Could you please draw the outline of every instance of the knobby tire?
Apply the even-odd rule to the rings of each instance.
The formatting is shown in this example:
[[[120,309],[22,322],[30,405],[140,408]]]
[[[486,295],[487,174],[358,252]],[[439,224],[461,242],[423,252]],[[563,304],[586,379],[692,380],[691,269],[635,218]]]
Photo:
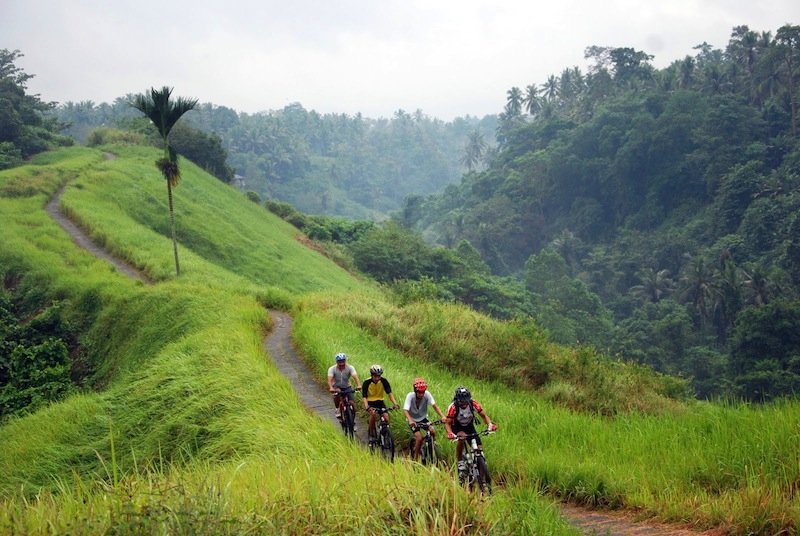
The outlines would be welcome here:
[[[395,447],[393,435],[390,428],[386,427],[386,433],[381,435],[381,450],[383,455],[388,461],[392,462],[394,461]]]
[[[491,493],[491,476],[489,472],[486,460],[481,456],[476,458],[476,460],[478,483],[480,490],[485,493]]]
[[[350,439],[354,439],[354,433],[355,419],[354,410],[351,405],[347,404],[345,406],[345,410],[343,414],[343,425],[345,429],[345,433]]]

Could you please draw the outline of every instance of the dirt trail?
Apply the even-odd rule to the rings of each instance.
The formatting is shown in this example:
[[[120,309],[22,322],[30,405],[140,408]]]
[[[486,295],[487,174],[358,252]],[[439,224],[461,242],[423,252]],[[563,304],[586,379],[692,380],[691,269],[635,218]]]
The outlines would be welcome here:
[[[275,361],[280,371],[297,387],[298,395],[306,406],[323,420],[334,424],[338,430],[339,425],[334,416],[334,410],[331,397],[325,388],[313,380],[314,375],[294,349],[291,342],[291,333],[292,319],[288,314],[274,310],[269,312],[275,325],[264,343],[265,352]],[[639,522],[633,521],[625,512],[612,512],[597,511],[564,503],[561,507],[562,514],[570,524],[580,529],[586,534],[617,536],[712,536],[712,533],[701,533],[680,527],[648,521]],[[361,440],[366,442],[365,426],[363,422],[359,426],[358,434]]]
[[[314,381],[315,375],[307,366],[292,346],[291,339],[292,318],[287,314],[279,311],[269,311],[275,326],[264,341],[264,351],[273,359],[281,373],[288,378],[297,389],[298,395],[305,406],[323,420],[332,424],[338,429],[339,425],[335,418],[332,399],[326,388]],[[633,521],[623,512],[609,512],[595,511],[572,505],[561,505],[561,512],[567,521],[587,534],[617,536],[714,536],[714,532],[701,533],[679,527],[646,521],[640,522]],[[64,187],[46,205],[47,212],[72,238],[80,246],[99,258],[108,261],[123,273],[132,278],[146,283],[150,283],[142,272],[111,255],[96,244],[76,225],[60,212],[59,201]],[[366,443],[366,425],[360,421],[357,434],[360,440]],[[110,160],[114,155],[106,154]]]
[[[66,187],[66,185],[61,188],[45,206],[45,210],[52,218],[57,223],[68,233],[76,244],[89,252],[99,259],[109,262],[121,272],[131,278],[146,283],[150,282],[146,276],[136,268],[122,260],[111,255],[101,247],[92,241],[90,237],[81,229],[61,212],[60,207],[60,199]],[[105,153],[105,158],[111,160],[116,157],[111,153]]]

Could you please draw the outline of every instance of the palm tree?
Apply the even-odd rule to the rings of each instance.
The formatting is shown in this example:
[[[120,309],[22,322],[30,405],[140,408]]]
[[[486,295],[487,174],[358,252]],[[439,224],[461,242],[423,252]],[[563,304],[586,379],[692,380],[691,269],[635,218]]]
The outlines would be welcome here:
[[[523,99],[522,91],[516,86],[507,91],[507,103],[505,108],[506,112],[509,117],[516,117],[521,114]]]
[[[156,162],[156,166],[161,172],[167,182],[169,214],[176,270],[176,275],[180,275],[179,261],[174,221],[172,188],[178,185],[180,174],[176,151],[169,145],[169,135],[173,127],[183,114],[192,109],[197,105],[198,100],[179,97],[174,100],[169,100],[173,89],[164,85],[161,90],[151,88],[150,93],[136,95],[131,105],[145,114],[156,127],[163,141],[164,156]]]
[[[663,269],[657,271],[651,268],[646,269],[642,269],[637,275],[641,281],[641,284],[633,286],[630,290],[634,295],[644,302],[650,302],[655,303],[659,301],[674,289],[674,282],[669,276],[669,270]]]
[[[526,92],[523,101],[526,110],[530,115],[535,116],[541,109],[541,103],[539,95],[539,91],[536,84],[531,84],[526,87]]]
[[[554,102],[559,95],[559,80],[555,75],[550,75],[545,83],[543,93],[546,98],[548,102]]]
[[[793,137],[797,137],[797,99],[798,89],[795,80],[797,76],[797,71],[800,70],[800,26],[785,25],[778,29],[775,40],[781,50],[784,60],[791,112],[791,128]]]
[[[464,148],[464,154],[461,161],[467,168],[471,172],[481,160],[487,148],[487,145],[483,135],[477,130],[473,130],[469,135],[468,140]]]
[[[702,257],[695,257],[689,264],[686,273],[682,279],[683,287],[683,300],[690,302],[694,310],[698,313],[701,323],[704,324],[708,318],[713,295],[713,273]]]

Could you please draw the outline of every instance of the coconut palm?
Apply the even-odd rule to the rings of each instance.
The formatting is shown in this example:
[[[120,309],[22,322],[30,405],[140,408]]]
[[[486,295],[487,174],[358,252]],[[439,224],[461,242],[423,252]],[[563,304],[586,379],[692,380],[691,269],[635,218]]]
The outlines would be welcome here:
[[[512,117],[516,117],[520,115],[522,110],[523,95],[520,89],[516,86],[507,91],[507,101],[505,109],[507,116]]]
[[[473,130],[469,135],[468,140],[464,148],[464,154],[460,161],[467,167],[468,171],[472,171],[478,164],[486,151],[487,147],[483,134],[476,130]]]
[[[669,276],[669,269],[656,270],[649,267],[638,272],[637,275],[641,281],[641,284],[631,287],[630,292],[643,302],[657,303],[674,289],[674,282]]]
[[[163,141],[164,156],[156,161],[156,166],[161,172],[167,182],[169,214],[176,270],[176,275],[180,275],[179,261],[174,221],[172,188],[178,185],[180,174],[176,151],[169,145],[169,135],[173,127],[183,114],[197,106],[197,99],[190,99],[179,97],[174,100],[169,100],[173,89],[164,85],[161,90],[151,89],[149,93],[136,95],[131,105],[146,115],[156,127]]]
[[[526,110],[530,115],[535,116],[541,109],[541,101],[539,95],[539,90],[536,84],[531,84],[526,87],[526,92],[523,101]]]

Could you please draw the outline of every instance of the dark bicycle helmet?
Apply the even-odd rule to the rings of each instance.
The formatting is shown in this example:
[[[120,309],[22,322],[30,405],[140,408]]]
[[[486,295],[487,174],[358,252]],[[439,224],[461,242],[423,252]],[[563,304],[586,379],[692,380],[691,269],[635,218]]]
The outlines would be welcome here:
[[[454,399],[457,401],[467,401],[471,400],[471,395],[470,390],[463,386],[460,386],[456,388],[454,395]]]
[[[342,353],[338,353],[337,355],[336,353],[335,360],[338,362],[342,362],[347,360],[348,358],[346,354]]]
[[[370,367],[370,374],[373,375],[382,375],[383,373],[383,369],[380,365],[376,364],[375,364]]]

